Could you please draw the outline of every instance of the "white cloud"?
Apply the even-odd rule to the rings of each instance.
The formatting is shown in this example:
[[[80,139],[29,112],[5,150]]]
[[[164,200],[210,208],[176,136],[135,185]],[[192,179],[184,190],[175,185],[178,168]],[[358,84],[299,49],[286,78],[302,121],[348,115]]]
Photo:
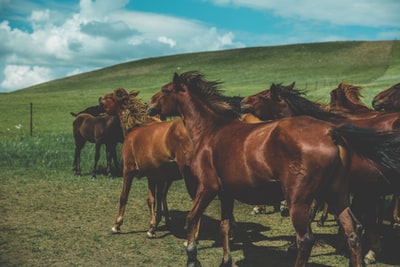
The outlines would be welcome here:
[[[0,84],[0,91],[13,90],[51,79],[63,77],[81,70],[95,69],[125,61],[138,59],[156,55],[162,56],[172,54],[199,51],[203,51],[243,46],[234,41],[234,34],[227,32],[221,32],[215,27],[211,28],[198,21],[190,20],[152,13],[128,11],[124,9],[129,0],[81,0],[79,5],[74,11],[60,15],[60,11],[52,9],[53,4],[41,9],[37,6],[33,7],[30,13],[25,19],[29,26],[27,31],[11,27],[8,21],[0,21],[0,33],[2,37],[0,44],[0,79],[4,76],[3,80]]]
[[[301,0],[303,1],[293,0],[267,1],[263,0],[207,0],[217,5],[248,7],[260,11],[272,11],[275,15],[286,18],[324,21],[336,25],[350,25],[357,26],[380,27],[385,26],[394,27],[398,27],[400,23],[400,18],[399,14],[400,6],[400,1],[396,0],[354,0],[350,1],[346,0],[321,0],[317,1],[313,0]]]
[[[171,48],[175,46],[176,45],[176,41],[175,41],[172,39],[165,36],[161,36],[156,39],[161,43],[163,43],[169,45]]]
[[[9,65],[4,68],[3,74],[5,78],[0,85],[1,87],[6,88],[10,91],[26,87],[30,85],[44,82],[49,80],[53,78],[51,74],[51,70],[47,68],[36,66],[32,66],[34,67],[23,65],[24,66],[13,65]]]

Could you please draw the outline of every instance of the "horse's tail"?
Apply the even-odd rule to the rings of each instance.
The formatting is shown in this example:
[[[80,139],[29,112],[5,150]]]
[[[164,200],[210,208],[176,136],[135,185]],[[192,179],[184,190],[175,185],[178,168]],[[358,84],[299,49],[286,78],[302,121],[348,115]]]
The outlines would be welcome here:
[[[382,167],[383,167],[383,173],[387,174],[395,172],[399,177],[400,173],[400,131],[380,131],[370,128],[359,127],[351,124],[341,124],[333,128],[332,133],[333,139],[337,140],[341,137],[352,151],[362,157]],[[400,179],[396,183],[400,184]]]

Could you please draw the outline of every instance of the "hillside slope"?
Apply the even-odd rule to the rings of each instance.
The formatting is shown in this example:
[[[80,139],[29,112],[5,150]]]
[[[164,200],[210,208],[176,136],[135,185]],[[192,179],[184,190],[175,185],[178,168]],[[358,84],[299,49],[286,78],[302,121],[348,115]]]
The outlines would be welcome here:
[[[16,124],[27,125],[29,118],[29,103],[33,102],[36,131],[48,131],[52,132],[69,131],[72,119],[69,114],[70,111],[78,111],[90,105],[95,105],[98,97],[118,87],[123,87],[129,90],[134,88],[142,90],[140,95],[145,101],[165,83],[169,82],[174,72],[182,72],[190,70],[197,70],[206,74],[207,79],[224,81],[222,88],[230,95],[249,95],[269,87],[272,82],[285,83],[296,81],[296,87],[307,90],[309,98],[324,102],[329,101],[329,92],[342,81],[364,86],[365,103],[369,104],[373,96],[378,92],[400,81],[400,41],[358,42],[338,42],[303,44],[269,47],[259,47],[210,52],[186,54],[146,59],[124,63],[97,70],[40,84],[11,93],[0,94],[0,111],[2,115],[0,121],[0,136],[7,133],[7,129],[13,128]]]

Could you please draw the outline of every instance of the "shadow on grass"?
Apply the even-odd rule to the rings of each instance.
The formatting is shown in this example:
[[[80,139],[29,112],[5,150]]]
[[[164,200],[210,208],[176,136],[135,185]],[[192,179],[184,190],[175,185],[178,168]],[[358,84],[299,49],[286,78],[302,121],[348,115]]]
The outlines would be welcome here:
[[[246,222],[237,222],[232,234],[231,251],[242,250],[245,258],[235,263],[238,266],[258,266],[265,265],[292,266],[294,262],[294,256],[287,253],[286,250],[295,240],[295,235],[281,235],[273,237],[268,237],[262,234],[262,232],[269,231],[270,227],[258,223]],[[400,255],[399,251],[400,243],[400,230],[396,233],[390,225],[383,225],[381,230],[382,236],[382,245],[383,251],[378,259],[379,263],[400,266]],[[319,233],[315,235],[316,239],[315,246],[330,246],[336,249],[336,252],[332,252],[315,255],[317,257],[319,256],[340,255],[348,257],[348,251],[345,245],[345,240],[338,235],[334,234],[323,234]],[[218,247],[222,246],[219,230],[219,220],[203,215],[198,241],[209,240],[214,241],[213,247]],[[185,225],[187,212],[171,210],[172,226],[168,229],[164,225],[158,230],[169,230],[164,236],[171,234],[180,239],[186,239],[186,232],[184,228]],[[260,241],[284,241],[287,243],[280,248],[254,245]],[[315,267],[330,266],[321,264],[309,263],[308,266]],[[326,227],[331,227],[335,225],[327,225]],[[203,247],[198,250],[208,249]]]
[[[231,244],[231,251],[243,250],[244,259],[234,262],[238,267],[259,266],[293,266],[295,257],[286,251],[295,239],[295,235],[281,235],[269,237],[261,233],[263,232],[270,231],[270,227],[258,223],[246,222],[237,222],[233,229]],[[382,242],[383,252],[378,259],[380,263],[397,266],[400,266],[400,254],[398,249],[400,246],[400,233],[395,233],[389,224],[382,227]],[[185,227],[187,211],[170,210],[172,221],[170,228],[162,223],[158,229],[158,233],[157,238],[161,239],[171,235],[179,239],[186,240],[186,232]],[[198,241],[213,241],[212,247],[221,247],[221,240],[219,230],[220,221],[203,214]],[[323,234],[319,233],[315,234],[316,240],[314,247],[319,246],[330,246],[336,249],[336,252],[320,253],[311,257],[337,255],[343,255],[347,253],[347,249],[344,245],[344,241],[339,235],[333,234]],[[255,245],[261,241],[284,241],[285,245],[278,246]],[[123,232],[122,234],[137,234],[146,233],[146,230]],[[325,267],[330,265],[310,263],[307,266],[316,267]],[[198,251],[209,249],[211,247],[205,247],[199,246]],[[328,225],[326,227],[332,227]]]

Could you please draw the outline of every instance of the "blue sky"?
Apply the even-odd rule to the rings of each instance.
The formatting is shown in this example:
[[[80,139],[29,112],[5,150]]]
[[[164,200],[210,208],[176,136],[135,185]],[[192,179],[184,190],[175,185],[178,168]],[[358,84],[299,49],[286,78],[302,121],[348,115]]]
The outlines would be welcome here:
[[[356,40],[400,40],[400,0],[281,0],[277,1],[265,0],[142,0],[0,0],[0,92],[9,92],[47,81],[128,61],[175,54],[259,46],[270,46],[303,43]]]

